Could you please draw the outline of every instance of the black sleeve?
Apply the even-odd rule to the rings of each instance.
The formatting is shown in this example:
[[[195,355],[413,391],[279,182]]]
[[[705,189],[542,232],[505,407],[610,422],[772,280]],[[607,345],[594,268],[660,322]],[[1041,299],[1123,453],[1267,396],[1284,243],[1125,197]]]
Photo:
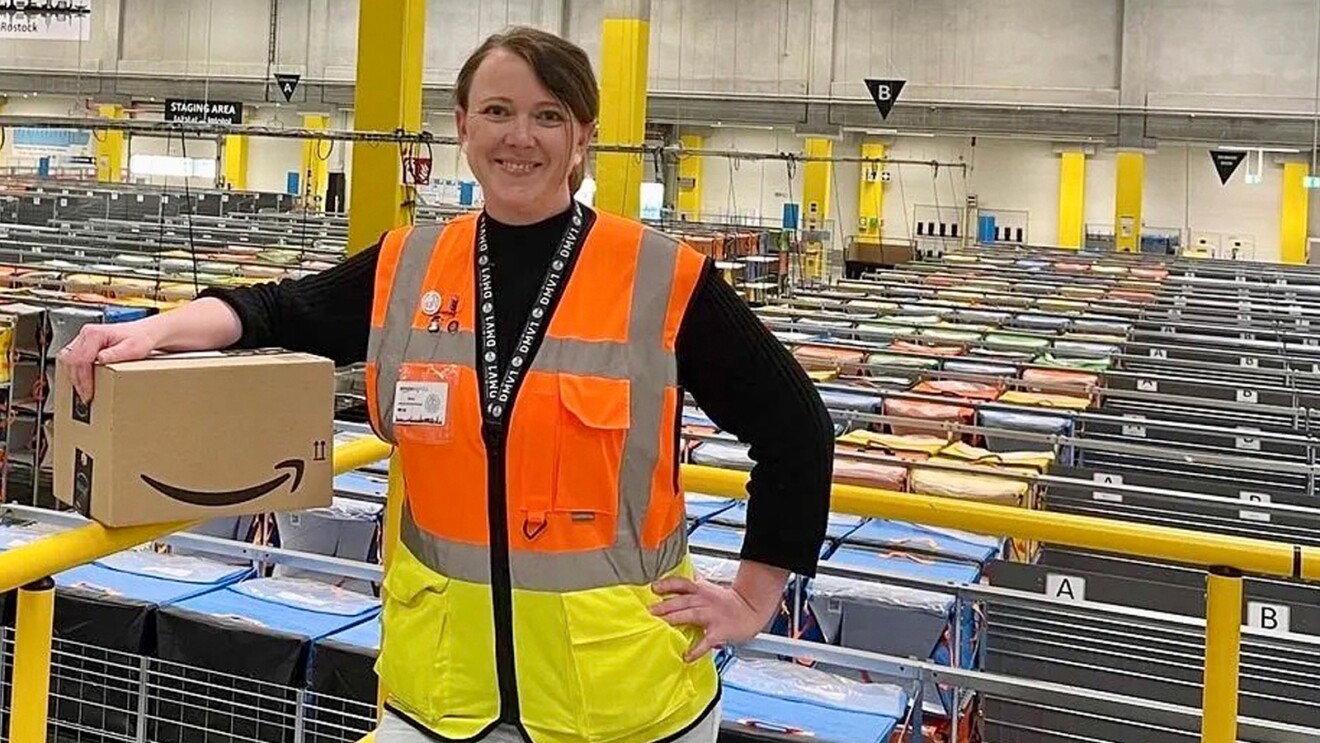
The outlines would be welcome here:
[[[200,296],[213,296],[229,304],[238,315],[243,329],[237,348],[278,347],[330,357],[338,366],[365,361],[379,247],[378,243],[330,269],[298,279],[290,279],[244,287],[206,289]]]
[[[805,576],[814,576],[827,524],[834,451],[833,424],[816,388],[797,362],[709,263],[688,306],[676,343],[679,382],[717,426],[749,444],[753,467],[748,488],[748,524],[741,555],[745,559],[784,568]]]

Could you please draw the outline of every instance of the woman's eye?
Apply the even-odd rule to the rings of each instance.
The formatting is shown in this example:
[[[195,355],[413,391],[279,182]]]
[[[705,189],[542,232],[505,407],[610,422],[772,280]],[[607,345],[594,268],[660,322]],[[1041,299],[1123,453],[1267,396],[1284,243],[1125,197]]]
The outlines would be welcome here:
[[[556,110],[548,110],[538,113],[538,120],[543,123],[554,124],[562,123],[564,121],[564,117],[562,113]]]
[[[485,116],[500,118],[508,115],[508,109],[504,105],[493,104],[485,107],[482,111]]]

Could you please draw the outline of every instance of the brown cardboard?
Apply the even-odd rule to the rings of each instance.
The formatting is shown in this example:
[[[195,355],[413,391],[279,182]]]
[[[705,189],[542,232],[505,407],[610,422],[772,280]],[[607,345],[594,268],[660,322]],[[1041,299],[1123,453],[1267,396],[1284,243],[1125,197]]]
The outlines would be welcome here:
[[[55,380],[54,495],[84,515],[112,527],[323,507],[331,505],[334,375],[332,361],[306,354],[283,352],[239,352],[162,355],[138,361],[96,366],[94,374],[95,393],[89,407],[76,399],[66,370],[60,365]]]

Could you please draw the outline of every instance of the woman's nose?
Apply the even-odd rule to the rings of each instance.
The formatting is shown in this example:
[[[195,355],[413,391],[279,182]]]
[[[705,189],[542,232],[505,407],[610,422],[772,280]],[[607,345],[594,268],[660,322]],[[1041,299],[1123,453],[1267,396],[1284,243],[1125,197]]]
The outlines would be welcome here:
[[[525,147],[533,145],[535,141],[532,135],[532,123],[529,117],[525,117],[519,116],[514,119],[506,133],[506,139],[509,144],[516,146],[521,146]]]

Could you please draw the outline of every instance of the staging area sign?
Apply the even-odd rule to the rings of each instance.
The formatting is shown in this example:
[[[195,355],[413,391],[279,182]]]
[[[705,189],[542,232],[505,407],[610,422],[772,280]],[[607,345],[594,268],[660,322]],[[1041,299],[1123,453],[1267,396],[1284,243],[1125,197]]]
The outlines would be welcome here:
[[[165,121],[180,123],[211,124],[242,124],[243,105],[241,102],[182,99],[166,99]]]

